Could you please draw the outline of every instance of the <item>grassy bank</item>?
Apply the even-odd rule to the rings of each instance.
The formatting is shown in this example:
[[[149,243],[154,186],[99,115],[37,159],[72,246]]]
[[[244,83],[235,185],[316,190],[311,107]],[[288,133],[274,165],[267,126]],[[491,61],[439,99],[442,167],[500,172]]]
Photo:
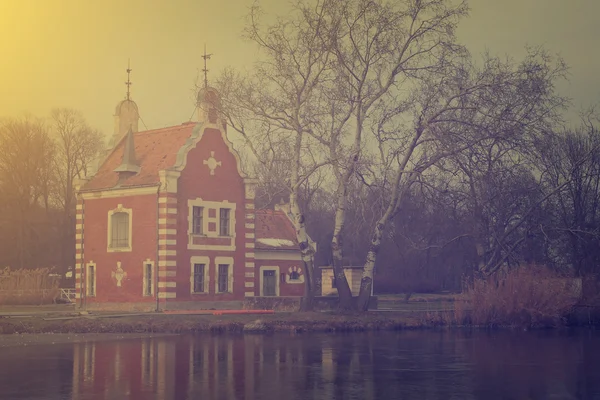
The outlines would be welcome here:
[[[122,316],[117,318],[104,316],[83,316],[70,319],[50,320],[39,317],[23,318],[0,318],[0,334],[82,333],[134,333],[138,334],[147,333],[161,334],[166,333],[188,333],[211,332],[215,333],[270,332],[286,332],[290,333],[309,332],[347,332],[437,328],[441,327],[470,328],[544,328],[561,326],[524,326],[512,324],[496,324],[491,326],[483,324],[457,324],[452,317],[445,312],[370,312],[363,314],[306,313],[279,313],[268,315],[171,315],[157,314]],[[580,326],[588,324],[585,318],[573,325]]]
[[[329,332],[413,329],[429,325],[425,314],[389,313],[370,313],[357,315],[314,313],[278,313],[270,315],[224,315],[220,316],[204,315],[170,315],[158,314],[127,316],[118,318],[96,317],[81,317],[64,320],[45,320],[41,318],[8,318],[0,319],[0,334],[29,333],[182,333],[207,332],[241,332],[250,330],[280,332]]]

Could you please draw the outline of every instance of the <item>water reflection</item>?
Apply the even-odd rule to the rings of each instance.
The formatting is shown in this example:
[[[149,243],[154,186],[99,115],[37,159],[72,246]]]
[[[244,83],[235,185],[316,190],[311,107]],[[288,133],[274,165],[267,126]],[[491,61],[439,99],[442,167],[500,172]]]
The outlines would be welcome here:
[[[70,345],[2,349],[0,365],[0,398],[21,399],[199,399],[368,399],[600,399],[600,334],[589,331],[563,333],[555,332],[415,332],[338,335],[211,336],[152,338],[114,342],[93,342]]]

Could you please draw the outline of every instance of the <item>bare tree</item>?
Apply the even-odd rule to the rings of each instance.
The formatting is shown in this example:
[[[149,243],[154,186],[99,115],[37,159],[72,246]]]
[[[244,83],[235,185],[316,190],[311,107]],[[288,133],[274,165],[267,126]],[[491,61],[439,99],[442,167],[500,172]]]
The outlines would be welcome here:
[[[406,113],[386,116],[385,123],[377,125],[377,132],[385,132],[379,138],[385,138],[395,144],[390,149],[398,161],[394,171],[388,205],[375,227],[366,261],[358,304],[360,309],[366,309],[371,291],[373,271],[386,225],[398,211],[403,198],[414,183],[430,168],[441,165],[449,157],[458,155],[479,144],[488,150],[495,143],[502,142],[509,143],[516,140],[538,136],[557,120],[566,100],[555,93],[554,82],[564,76],[566,68],[562,60],[553,58],[539,49],[531,49],[527,57],[519,65],[512,60],[502,61],[497,58],[486,56],[482,67],[476,67],[466,58],[461,65],[449,65],[446,73],[434,80],[425,81],[415,92],[412,100],[410,126],[406,122]],[[397,122],[400,114],[404,117],[403,123]],[[390,131],[386,126],[394,127]]]
[[[40,211],[44,210],[47,217],[50,207],[50,185],[52,174],[51,167],[55,149],[46,125],[42,120],[29,117],[18,119],[8,119],[0,123],[0,195],[3,203],[2,226],[11,230],[11,236],[15,246],[13,259],[20,268],[31,267],[30,263],[34,262],[36,252],[48,238],[43,234],[44,224],[47,219],[41,217]]]
[[[415,1],[356,0],[352,1],[333,1],[328,3],[328,43],[334,59],[333,66],[335,87],[327,91],[330,115],[324,122],[327,132],[319,131],[315,137],[329,149],[329,157],[337,162],[333,163],[337,186],[336,197],[336,208],[332,246],[335,276],[342,309],[352,307],[351,294],[343,269],[343,235],[346,218],[349,186],[362,161],[361,154],[365,144],[365,127],[387,104],[394,103],[394,107],[404,107],[402,92],[408,90],[417,82],[439,72],[456,54],[464,53],[462,47],[455,44],[454,32],[460,18],[468,13],[466,3],[441,0]]]
[[[326,76],[329,63],[329,53],[324,49],[321,37],[323,31],[321,27],[324,17],[325,3],[319,2],[314,7],[314,15],[307,5],[297,4],[295,18],[278,20],[274,25],[264,28],[261,24],[262,11],[258,5],[252,6],[244,36],[258,46],[261,56],[253,71],[245,74],[227,70],[217,83],[223,99],[223,112],[227,116],[229,125],[241,136],[259,162],[265,164],[264,154],[276,154],[283,142],[289,143],[289,153],[285,155],[290,161],[290,167],[286,174],[290,200],[290,210],[307,276],[306,283],[306,294],[301,309],[310,311],[315,293],[314,251],[307,234],[305,216],[299,201],[300,189],[313,172],[329,162],[315,152],[314,142],[308,134],[319,112],[316,103],[312,102],[317,87]],[[315,18],[304,19],[300,16],[310,11]]]

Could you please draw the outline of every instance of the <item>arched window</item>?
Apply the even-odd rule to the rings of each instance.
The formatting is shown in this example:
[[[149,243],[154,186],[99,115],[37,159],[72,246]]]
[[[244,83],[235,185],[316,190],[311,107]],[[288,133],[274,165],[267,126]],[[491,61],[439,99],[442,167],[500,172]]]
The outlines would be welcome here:
[[[108,220],[108,251],[131,251],[131,222],[132,210],[124,208],[120,204],[116,209],[109,211]]]
[[[129,217],[128,213],[122,212],[117,212],[112,215],[112,234],[111,247],[118,248],[129,247]]]
[[[293,280],[299,280],[300,278],[300,274],[296,271],[292,271],[290,274],[290,278],[288,279]]]

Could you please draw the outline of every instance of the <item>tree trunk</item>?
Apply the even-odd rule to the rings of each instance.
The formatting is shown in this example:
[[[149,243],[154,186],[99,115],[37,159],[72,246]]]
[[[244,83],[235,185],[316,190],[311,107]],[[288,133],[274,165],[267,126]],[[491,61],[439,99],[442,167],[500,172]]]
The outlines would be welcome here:
[[[338,197],[337,208],[335,216],[335,226],[332,241],[333,269],[339,300],[339,308],[342,310],[349,310],[353,308],[353,304],[352,293],[347,280],[343,267],[343,248],[342,231],[344,226],[345,220],[346,197],[347,193],[345,186],[340,186],[338,193]]]
[[[387,216],[384,216],[384,218],[380,219],[376,225],[372,239],[369,251],[368,251],[361,281],[360,291],[356,303],[357,311],[367,311],[372,292],[373,280],[373,275],[376,261],[380,248]]]
[[[313,307],[313,301],[315,294],[314,263],[314,250],[309,242],[306,230],[304,216],[300,209],[298,202],[297,189],[290,194],[290,212],[295,225],[296,233],[302,260],[304,265],[305,278],[305,295],[301,302],[300,311],[312,311]]]

